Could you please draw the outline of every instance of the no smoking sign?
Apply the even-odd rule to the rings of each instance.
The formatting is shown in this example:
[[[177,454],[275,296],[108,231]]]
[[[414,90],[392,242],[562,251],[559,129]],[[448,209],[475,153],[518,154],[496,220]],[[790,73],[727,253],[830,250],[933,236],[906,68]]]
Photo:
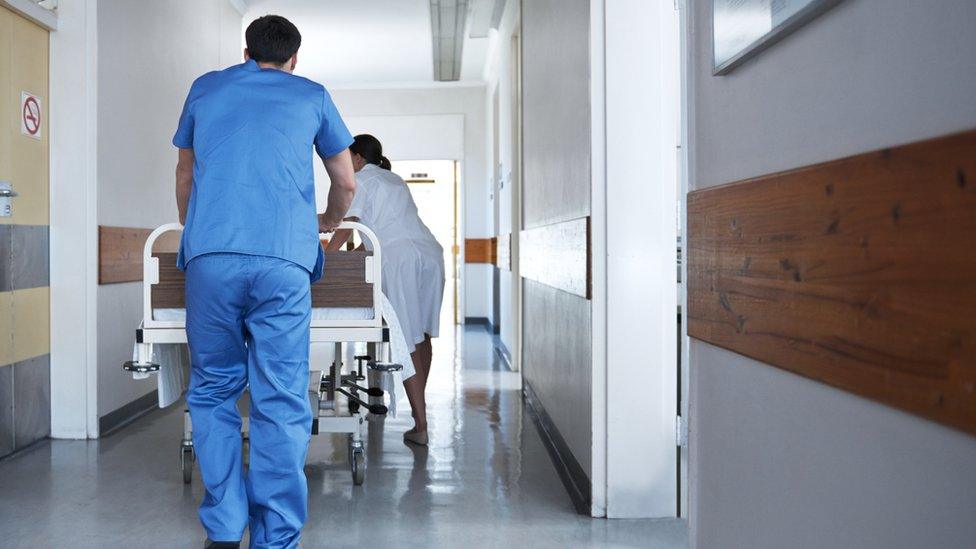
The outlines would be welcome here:
[[[22,92],[21,105],[20,111],[21,115],[21,132],[22,134],[35,139],[41,139],[42,110],[40,98],[27,92]]]

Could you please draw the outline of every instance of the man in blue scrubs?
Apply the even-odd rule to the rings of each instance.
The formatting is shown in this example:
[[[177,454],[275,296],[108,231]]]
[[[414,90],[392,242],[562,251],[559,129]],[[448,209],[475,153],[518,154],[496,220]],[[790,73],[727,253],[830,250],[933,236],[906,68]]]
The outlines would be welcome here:
[[[280,16],[264,16],[246,28],[245,63],[201,76],[192,84],[173,142],[180,149],[175,188],[181,221],[185,225],[178,262],[186,274],[186,326],[192,365],[187,401],[193,423],[193,440],[206,492],[198,514],[208,535],[207,547],[238,547],[245,528],[250,527],[251,548],[296,548],[307,513],[307,486],[303,468],[310,434],[311,414],[307,395],[309,379],[310,284],[321,275],[324,260],[318,233],[331,231],[341,222],[355,192],[355,176],[347,148],[353,140],[324,86],[293,74],[301,38],[296,26]],[[323,160],[331,181],[327,212],[316,216],[312,147]],[[236,404],[246,386],[250,386],[250,456],[246,478],[242,469],[241,418]]]

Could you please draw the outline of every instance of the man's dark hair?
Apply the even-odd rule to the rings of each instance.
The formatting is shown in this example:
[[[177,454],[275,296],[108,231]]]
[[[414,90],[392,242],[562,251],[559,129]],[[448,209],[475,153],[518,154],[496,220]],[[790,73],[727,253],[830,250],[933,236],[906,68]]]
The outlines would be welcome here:
[[[250,58],[257,62],[272,63],[278,65],[284,65],[298,51],[301,44],[301,35],[296,26],[285,18],[277,15],[267,15],[254,20],[247,28],[245,32],[246,45]]]

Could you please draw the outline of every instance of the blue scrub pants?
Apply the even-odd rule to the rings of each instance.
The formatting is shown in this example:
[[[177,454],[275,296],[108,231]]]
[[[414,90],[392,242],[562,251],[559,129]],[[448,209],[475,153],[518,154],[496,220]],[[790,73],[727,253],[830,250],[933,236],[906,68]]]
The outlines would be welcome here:
[[[195,257],[186,267],[186,326],[192,366],[187,401],[193,424],[193,441],[206,493],[198,513],[211,541],[240,541],[246,527],[250,525],[251,548],[296,548],[307,513],[307,485],[303,468],[310,438],[311,414],[307,393],[309,380],[308,360],[311,305],[309,272],[297,264],[277,258],[228,253],[218,253]],[[236,403],[247,385],[250,389],[249,466],[246,479],[242,467],[241,417]]]

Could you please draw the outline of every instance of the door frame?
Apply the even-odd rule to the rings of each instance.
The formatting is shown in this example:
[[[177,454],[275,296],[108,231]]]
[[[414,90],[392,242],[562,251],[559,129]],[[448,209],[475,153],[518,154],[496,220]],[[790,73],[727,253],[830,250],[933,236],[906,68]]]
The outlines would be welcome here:
[[[591,5],[591,180],[592,342],[593,363],[592,386],[592,515],[613,518],[664,518],[678,516],[679,481],[676,427],[678,414],[678,365],[676,317],[679,291],[676,273],[676,250],[680,117],[680,21],[676,5],[638,0],[592,0]],[[641,417],[639,430],[627,420]]]
[[[50,171],[51,401],[51,438],[81,439],[98,437],[97,386],[97,28],[97,3],[93,0],[63,2],[58,9],[57,24],[50,34],[49,116],[51,132],[50,151]]]

